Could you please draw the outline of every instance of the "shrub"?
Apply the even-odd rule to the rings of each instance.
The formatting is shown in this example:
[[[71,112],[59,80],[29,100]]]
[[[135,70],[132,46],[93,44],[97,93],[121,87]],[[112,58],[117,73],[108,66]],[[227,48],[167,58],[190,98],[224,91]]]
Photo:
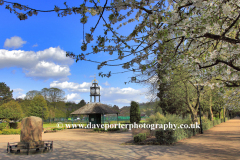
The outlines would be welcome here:
[[[99,128],[94,128],[94,131],[99,131]]]
[[[163,115],[158,112],[156,113],[154,114],[156,115],[151,115],[148,119],[147,117],[146,123],[151,124],[161,124],[165,123],[166,119],[164,116],[165,115]]]
[[[211,121],[206,117],[202,117],[202,126],[203,130],[207,130],[213,127],[213,121]]]
[[[165,123],[166,119],[166,117],[158,112],[156,113],[155,114],[154,118],[156,123],[161,124],[161,123]]]
[[[155,132],[155,136],[160,143],[161,144],[171,144],[185,138],[188,138],[192,136],[194,132],[193,133],[193,129],[186,128],[188,129],[180,128],[175,128],[175,130],[172,129],[174,128],[167,128],[165,131],[163,127],[163,129],[157,130]],[[167,114],[165,117],[159,113],[158,113],[156,114],[150,118],[149,122],[160,124],[168,124],[169,122],[172,124],[176,124],[177,126],[177,127],[181,124],[188,124],[188,125],[192,124],[192,121],[190,117],[183,119],[177,115],[175,115]]]
[[[3,129],[2,132],[3,135],[16,134],[20,134],[21,133],[21,129]]]
[[[145,133],[147,138],[150,137],[150,129],[146,128],[134,128],[130,129],[132,130],[132,134],[133,138],[134,136],[139,134],[140,133]]]
[[[50,130],[63,130],[63,128],[53,128]]]
[[[120,130],[118,127],[116,128],[108,128],[107,131],[116,131]]]
[[[221,119],[217,119],[213,120],[213,126],[217,125],[221,123]]]
[[[6,129],[9,125],[9,123],[0,123],[0,130]]]
[[[140,133],[134,136],[134,142],[141,142],[145,140],[146,140],[146,133]]]
[[[139,106],[137,102],[133,101],[131,101],[130,114],[130,122],[133,123],[135,122],[138,123],[141,121],[141,116]]]
[[[123,128],[123,129],[121,130],[125,132],[129,130],[127,128]]]
[[[21,122],[16,122],[14,123],[9,123],[10,128],[13,129],[20,129],[21,127]]]
[[[160,143],[161,144],[174,144],[172,143],[177,142],[178,139],[176,135],[178,134],[175,134],[175,130],[171,129],[161,130],[163,129],[156,131],[156,135],[155,135],[157,139]]]
[[[2,133],[2,131],[0,131],[0,136]]]
[[[95,128],[92,130],[100,132],[98,131],[103,132],[108,131],[103,128]]]
[[[185,138],[188,138],[193,136],[195,131],[198,133],[199,133],[200,129],[193,129],[185,128],[187,129],[181,128],[176,128],[176,130],[174,130],[170,128],[171,129],[162,130],[164,129],[156,130],[155,132],[155,136],[160,143],[161,144],[171,144]],[[192,124],[192,122],[190,118],[185,119],[181,119],[176,115],[166,115],[166,120],[164,123],[172,122],[170,123],[173,124],[177,124],[178,126],[181,124],[188,124],[188,125]],[[218,119],[216,119],[213,121],[208,120],[206,117],[203,117],[202,120],[202,124],[203,130],[207,130],[211,128],[215,125],[219,124],[224,120]],[[152,123],[156,122],[156,118],[155,117],[151,117],[149,122],[153,122]]]

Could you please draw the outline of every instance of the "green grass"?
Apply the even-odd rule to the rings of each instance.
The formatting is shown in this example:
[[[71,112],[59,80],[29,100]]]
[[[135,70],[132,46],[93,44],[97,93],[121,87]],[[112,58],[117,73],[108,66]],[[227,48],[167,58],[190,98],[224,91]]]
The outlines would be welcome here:
[[[57,123],[45,123],[44,125],[43,123],[43,128],[56,128],[57,127]],[[71,126],[72,122],[67,122],[63,122],[63,126],[65,126],[65,124],[70,124]],[[83,123],[73,122],[73,124],[86,124],[84,123]]]

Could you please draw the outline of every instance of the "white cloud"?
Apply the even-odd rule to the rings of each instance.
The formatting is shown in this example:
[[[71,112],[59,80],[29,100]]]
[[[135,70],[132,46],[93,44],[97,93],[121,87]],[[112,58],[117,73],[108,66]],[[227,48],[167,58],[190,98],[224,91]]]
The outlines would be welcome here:
[[[34,77],[40,79],[48,79],[48,77],[50,77],[54,79],[62,79],[60,78],[65,77],[71,75],[70,72],[70,70],[68,66],[63,66],[57,65],[53,63],[49,62],[41,61],[33,68],[25,72],[27,77]]]
[[[23,41],[21,37],[15,36],[13,37],[12,37],[9,39],[7,38],[4,43],[4,47],[7,48],[14,48],[14,49],[22,47],[23,44],[26,44],[26,41]]]
[[[102,83],[106,86],[110,86],[111,85],[107,82],[109,81],[104,82],[106,83]]]
[[[22,98],[22,99],[27,95],[22,93],[24,90],[20,88],[15,88],[17,89],[13,89],[13,94],[14,96],[12,97],[17,98]]]
[[[39,45],[37,43],[32,46],[33,47],[37,47]]]
[[[44,49],[46,50],[36,52],[32,51],[15,50],[9,51],[4,49],[0,49],[0,68],[11,67],[17,67],[22,68],[27,77],[31,77],[35,79],[44,79],[46,80],[50,78],[63,81],[64,80],[68,80],[67,76],[71,75],[70,72],[69,65],[73,64],[74,61],[68,57],[66,57],[66,52],[59,48],[60,47],[54,48],[50,47],[49,49]]]
[[[13,89],[13,92],[22,92],[24,90],[20,88],[15,88],[17,89]]]
[[[66,89],[70,92],[90,92],[90,86],[92,86],[92,84],[90,83],[84,82],[81,84],[76,83],[72,82],[70,82],[64,81],[66,82],[53,81],[50,85],[50,87],[54,87],[62,89]]]
[[[101,86],[100,85],[100,89],[101,101],[103,103],[110,103],[114,104],[119,103],[126,105],[130,105],[131,100],[132,101],[136,101],[140,103],[146,101],[145,97],[144,92],[146,89],[134,89],[130,87],[126,88],[110,87],[112,88],[104,88]],[[64,90],[65,89],[69,92],[75,93],[79,93],[79,92],[83,93],[87,93],[86,95],[87,99],[89,99],[90,87],[93,84],[86,82],[84,82],[80,84],[72,82],[64,81],[66,82],[53,81],[50,85],[50,87],[56,87]]]
[[[26,94],[22,94],[20,95],[19,95],[15,98],[19,98],[24,99],[26,96]]]
[[[119,103],[125,103],[130,104],[132,102],[130,100],[124,99],[117,99],[115,100],[114,101],[114,102]]]
[[[110,88],[103,88],[101,91],[102,99],[104,99],[104,101],[111,102],[119,103],[129,105],[131,101],[143,102],[145,99],[144,95],[143,93],[145,89],[139,89],[141,90],[134,89],[130,87],[126,88],[116,88],[112,87]]]
[[[76,93],[73,93],[69,94],[65,97],[67,97],[66,101],[74,101],[76,103],[80,102],[81,98],[82,97],[78,94]]]
[[[51,61],[64,65],[69,65],[73,64],[74,61],[71,58],[67,57],[66,56],[66,51],[63,50],[59,47],[55,48],[51,47],[48,49],[44,49],[46,50],[36,52],[38,59],[39,60]]]

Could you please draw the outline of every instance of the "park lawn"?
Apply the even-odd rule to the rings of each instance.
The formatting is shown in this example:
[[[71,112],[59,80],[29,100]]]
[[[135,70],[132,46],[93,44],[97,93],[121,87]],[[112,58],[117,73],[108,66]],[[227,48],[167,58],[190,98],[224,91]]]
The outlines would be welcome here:
[[[44,123],[43,126],[43,128],[54,128],[58,127],[57,124],[58,123]],[[62,122],[65,127],[65,124],[73,124],[71,123],[73,122]],[[82,123],[74,122],[72,123],[75,124],[84,124],[86,123]]]

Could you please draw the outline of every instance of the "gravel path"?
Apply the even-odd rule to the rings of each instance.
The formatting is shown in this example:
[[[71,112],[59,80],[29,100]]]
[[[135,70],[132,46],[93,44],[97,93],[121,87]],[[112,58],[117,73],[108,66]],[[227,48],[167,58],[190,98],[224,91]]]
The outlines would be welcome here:
[[[0,135],[0,159],[6,160],[9,159],[25,159],[23,160],[32,159],[38,160],[53,159],[63,160],[70,159],[112,159],[163,159],[161,160],[188,159],[192,160],[199,159],[213,159],[219,160],[223,159],[230,160],[240,160],[240,119],[235,118],[216,126],[200,135],[200,134],[191,138],[183,140],[172,146],[146,145],[122,145],[120,144],[133,138],[131,132],[117,133],[95,133],[87,132],[87,130],[79,129],[66,130],[54,133],[43,133],[43,140],[54,140],[54,148],[53,152],[33,155],[15,155],[6,153],[7,142],[20,142],[20,135]]]

